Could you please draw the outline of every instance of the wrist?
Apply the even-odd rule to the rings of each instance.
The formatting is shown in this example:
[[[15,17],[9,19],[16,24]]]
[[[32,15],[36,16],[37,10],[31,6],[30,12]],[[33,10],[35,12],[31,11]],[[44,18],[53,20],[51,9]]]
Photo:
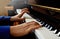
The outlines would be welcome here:
[[[12,18],[11,16],[10,21],[13,21],[13,17]]]
[[[16,33],[16,27],[18,26],[10,26],[10,34],[15,37],[16,37],[15,31]]]
[[[11,26],[10,29],[10,34],[15,37],[19,37],[20,35],[18,28],[20,27],[17,26]]]
[[[16,21],[17,19],[17,17],[16,16],[12,16],[10,19],[10,21]]]

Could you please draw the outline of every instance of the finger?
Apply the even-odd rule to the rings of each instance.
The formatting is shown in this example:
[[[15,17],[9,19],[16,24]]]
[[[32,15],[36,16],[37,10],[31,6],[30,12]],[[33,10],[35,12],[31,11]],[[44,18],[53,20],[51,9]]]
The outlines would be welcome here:
[[[29,27],[26,31],[27,31],[27,34],[34,30],[40,28],[37,26],[33,27]]]
[[[19,21],[25,21],[25,18],[19,18]]]
[[[35,29],[39,28],[41,26],[39,25],[32,25],[29,27],[33,27]]]
[[[37,25],[41,27],[42,26],[38,23],[34,21],[30,22],[33,24],[31,25],[37,26]]]
[[[33,26],[31,22],[27,22],[27,23],[20,24],[19,26],[26,27],[31,26],[29,27]]]
[[[15,22],[14,21],[13,26],[15,26]]]
[[[37,29],[41,27],[38,25],[33,27],[35,29]]]
[[[24,13],[29,13],[28,8],[25,8],[21,10],[21,14],[18,14],[18,17],[22,17]]]
[[[27,10],[24,10],[20,12],[24,14],[25,13],[31,13]]]
[[[19,22],[14,22],[13,24],[14,26],[19,24]]]
[[[17,17],[21,17],[26,13],[30,13],[30,12],[25,10],[20,12],[22,13],[17,15],[19,16]]]
[[[34,21],[32,21],[30,22],[25,23],[18,25],[20,26],[27,27],[31,26],[30,27],[34,26],[32,27],[36,26],[38,26],[34,24]]]
[[[28,8],[24,8],[21,10],[28,10]]]
[[[16,22],[16,25],[20,24],[18,23],[20,22]]]
[[[26,13],[31,13],[29,11],[25,10],[25,11],[22,12]]]

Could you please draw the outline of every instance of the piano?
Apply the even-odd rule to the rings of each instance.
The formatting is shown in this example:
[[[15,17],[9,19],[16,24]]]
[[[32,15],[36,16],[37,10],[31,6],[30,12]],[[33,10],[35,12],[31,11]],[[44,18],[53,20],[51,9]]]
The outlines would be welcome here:
[[[31,7],[29,8],[30,9],[30,13],[29,14],[32,17],[32,19],[30,19],[30,22],[32,19],[35,19],[35,21],[37,21],[40,25],[42,25],[42,28],[39,28],[39,29],[35,30],[35,32],[34,31],[35,35],[36,35],[37,39],[60,39],[60,8],[59,5],[58,5],[59,1],[56,1],[54,0],[53,2],[52,0],[44,0],[42,1],[42,0],[36,0],[37,4],[29,4]],[[54,4],[55,3],[55,4]],[[29,20],[28,21],[29,21]]]
[[[40,13],[35,11],[35,10],[32,9],[34,8],[30,9],[31,10],[29,14],[25,14],[22,16],[26,18],[26,22],[35,21],[41,25],[42,25],[42,27],[38,29],[37,29],[34,31],[33,32],[35,33],[36,37],[36,39],[60,39],[59,34],[60,36],[60,30],[59,32],[58,28],[56,28],[58,25],[53,26],[55,25],[53,24],[53,25],[49,23],[52,23],[53,22],[54,23],[56,21],[52,21],[56,19],[50,20],[49,21],[50,16],[49,19],[47,15],[47,17],[45,17],[46,15]],[[37,7],[35,6],[37,9],[38,7],[37,5]],[[44,20],[45,18],[46,20]],[[33,7],[33,6],[32,5],[32,7]],[[20,10],[19,11],[20,13]],[[52,18],[51,17],[51,19],[52,19]],[[49,20],[47,20],[47,19],[48,19]],[[58,24],[58,23],[57,22],[57,24]],[[51,22],[50,22],[50,21],[51,21]]]
[[[26,15],[29,15],[27,17],[29,17],[26,19],[26,22],[35,21],[38,22],[40,25],[42,25],[42,27],[38,29],[36,29],[35,31],[32,32],[35,34],[36,37],[36,39],[60,39],[60,7],[59,7],[59,1],[56,0],[56,1],[55,0],[50,0],[48,1],[48,0],[35,0],[36,4],[30,3],[30,4],[27,4],[27,6],[30,6],[28,7],[30,12],[30,13]],[[28,19],[29,18],[29,19]]]

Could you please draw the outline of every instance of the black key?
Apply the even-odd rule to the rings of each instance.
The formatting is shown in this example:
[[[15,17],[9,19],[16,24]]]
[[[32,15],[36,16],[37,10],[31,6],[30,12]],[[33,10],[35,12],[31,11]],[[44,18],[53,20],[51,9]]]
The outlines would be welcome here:
[[[51,30],[51,29],[54,27],[50,27],[50,32]]]
[[[45,22],[44,23],[43,21],[42,26],[45,26]]]
[[[48,24],[45,26],[48,27]]]
[[[44,26],[47,27],[49,25],[47,24]]]
[[[41,26],[44,26],[44,28],[46,24],[45,23]]]
[[[51,31],[54,31],[55,29],[56,28],[52,27]]]
[[[50,27],[47,29],[50,29],[51,25]]]
[[[49,24],[47,28],[51,27],[50,26]]]
[[[41,20],[39,19],[35,19],[39,22],[41,22]]]

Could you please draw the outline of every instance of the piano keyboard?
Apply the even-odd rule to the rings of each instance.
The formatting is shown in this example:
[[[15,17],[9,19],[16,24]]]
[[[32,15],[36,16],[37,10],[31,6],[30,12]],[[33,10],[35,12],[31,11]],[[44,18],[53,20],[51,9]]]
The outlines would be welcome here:
[[[51,31],[53,27],[51,25],[49,25],[42,21],[37,19],[37,21],[27,14],[24,14],[25,16],[24,17],[26,18],[26,22],[35,21],[38,22],[40,25],[42,25],[42,28],[36,29],[35,32],[34,32],[38,39],[60,39],[59,35],[60,36],[60,32],[56,33],[57,32],[57,29],[53,31]],[[56,34],[55,33],[56,33]]]
[[[26,22],[35,21],[39,23],[41,25],[43,25],[45,26],[41,28],[35,30],[34,34],[35,32],[35,34],[38,38],[39,39],[60,39],[59,34],[60,36],[60,32],[56,34],[54,33],[58,30],[52,31],[51,32],[52,27],[49,26],[51,25],[46,24],[44,25],[44,23],[46,22],[44,22],[40,20],[39,19],[40,22],[37,21],[30,16],[29,15],[30,19],[26,19]],[[50,27],[50,28],[49,29],[49,27]]]

